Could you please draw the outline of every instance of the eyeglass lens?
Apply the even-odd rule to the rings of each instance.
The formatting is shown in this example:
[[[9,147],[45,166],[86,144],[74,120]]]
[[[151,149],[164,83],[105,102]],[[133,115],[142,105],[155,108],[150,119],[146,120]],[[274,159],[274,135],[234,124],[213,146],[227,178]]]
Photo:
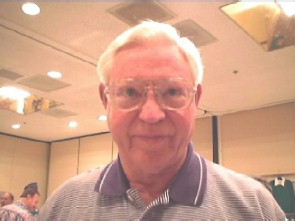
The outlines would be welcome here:
[[[149,88],[152,88],[156,96],[158,102],[162,108],[171,110],[182,109],[186,108],[190,104],[192,100],[192,96],[194,92],[193,86],[185,80],[177,78],[178,79],[163,79],[151,80],[129,79],[121,80],[112,84],[108,86],[106,92],[109,96],[111,103],[118,108],[125,110],[130,110],[137,109],[145,102]]]

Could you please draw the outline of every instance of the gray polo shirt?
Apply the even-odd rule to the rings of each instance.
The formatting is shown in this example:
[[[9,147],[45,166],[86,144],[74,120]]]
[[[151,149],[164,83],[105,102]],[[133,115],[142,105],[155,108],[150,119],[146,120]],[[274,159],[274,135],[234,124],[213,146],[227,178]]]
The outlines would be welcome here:
[[[260,183],[247,176],[234,172],[204,159],[193,151],[193,147],[189,145],[187,158],[183,166],[177,175],[174,181],[166,191],[149,205],[145,205],[136,189],[131,188],[122,168],[119,158],[104,168],[93,170],[75,177],[66,182],[53,193],[51,197],[47,200],[40,213],[40,220],[189,220],[210,219],[229,220],[233,219],[256,220],[284,220],[285,216],[269,191]]]

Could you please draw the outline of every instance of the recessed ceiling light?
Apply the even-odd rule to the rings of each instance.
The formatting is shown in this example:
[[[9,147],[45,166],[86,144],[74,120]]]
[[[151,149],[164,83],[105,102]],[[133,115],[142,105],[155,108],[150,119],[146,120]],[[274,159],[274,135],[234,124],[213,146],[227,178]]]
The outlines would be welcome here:
[[[287,16],[291,16],[290,17],[295,15],[295,2],[283,2],[279,1],[281,2],[278,1],[278,3],[283,11]]]
[[[16,88],[17,87],[10,86],[6,86],[4,87],[0,87],[0,96],[2,96],[6,98],[15,99],[24,99],[30,96],[31,94],[28,92],[24,90]]]
[[[107,116],[106,115],[102,115],[98,117],[98,120],[102,121],[106,121],[107,120]]]
[[[12,127],[13,129],[17,129],[21,128],[21,125],[19,124],[13,124]]]
[[[22,6],[22,9],[25,14],[32,15],[36,15],[40,13],[40,8],[37,4],[30,2],[26,2],[28,3],[24,3]]]
[[[57,78],[61,78],[63,76],[62,73],[61,73],[57,71],[49,71],[47,74],[49,77],[57,79]]]
[[[68,124],[69,127],[74,128],[78,126],[78,123],[75,121],[70,121]]]
[[[0,87],[0,103],[4,101],[4,104],[6,103],[6,105],[1,105],[0,104],[0,109],[9,110],[14,111],[20,114],[24,114],[24,110],[26,109],[26,98],[27,98],[31,95],[29,92],[13,87],[8,86],[6,87]]]

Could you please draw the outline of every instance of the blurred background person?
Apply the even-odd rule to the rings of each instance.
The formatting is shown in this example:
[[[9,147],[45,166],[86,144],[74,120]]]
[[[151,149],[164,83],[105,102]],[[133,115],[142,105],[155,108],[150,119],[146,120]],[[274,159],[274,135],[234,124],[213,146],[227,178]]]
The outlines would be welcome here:
[[[6,205],[12,204],[14,200],[14,195],[12,193],[8,192],[4,192],[1,196],[0,199],[0,203],[1,207],[5,206]]]
[[[18,220],[31,221],[36,220],[36,217],[37,205],[40,199],[40,194],[38,190],[38,186],[37,183],[31,183],[26,186],[25,187],[18,201],[12,204],[8,205],[5,206],[0,209],[0,220]]]

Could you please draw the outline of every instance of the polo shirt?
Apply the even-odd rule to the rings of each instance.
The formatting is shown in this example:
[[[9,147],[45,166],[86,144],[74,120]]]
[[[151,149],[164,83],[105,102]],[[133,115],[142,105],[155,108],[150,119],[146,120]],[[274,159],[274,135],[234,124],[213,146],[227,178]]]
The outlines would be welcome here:
[[[260,183],[251,178],[227,169],[219,165],[213,163],[203,158],[198,154],[193,151],[193,147],[189,145],[186,161],[176,176],[173,182],[164,193],[148,205],[144,203],[136,189],[131,188],[125,175],[119,158],[102,169],[98,169],[76,176],[65,183],[52,194],[43,207],[40,212],[40,220],[188,220],[211,219],[227,220],[229,219],[284,220],[285,215],[276,202],[269,191]]]

